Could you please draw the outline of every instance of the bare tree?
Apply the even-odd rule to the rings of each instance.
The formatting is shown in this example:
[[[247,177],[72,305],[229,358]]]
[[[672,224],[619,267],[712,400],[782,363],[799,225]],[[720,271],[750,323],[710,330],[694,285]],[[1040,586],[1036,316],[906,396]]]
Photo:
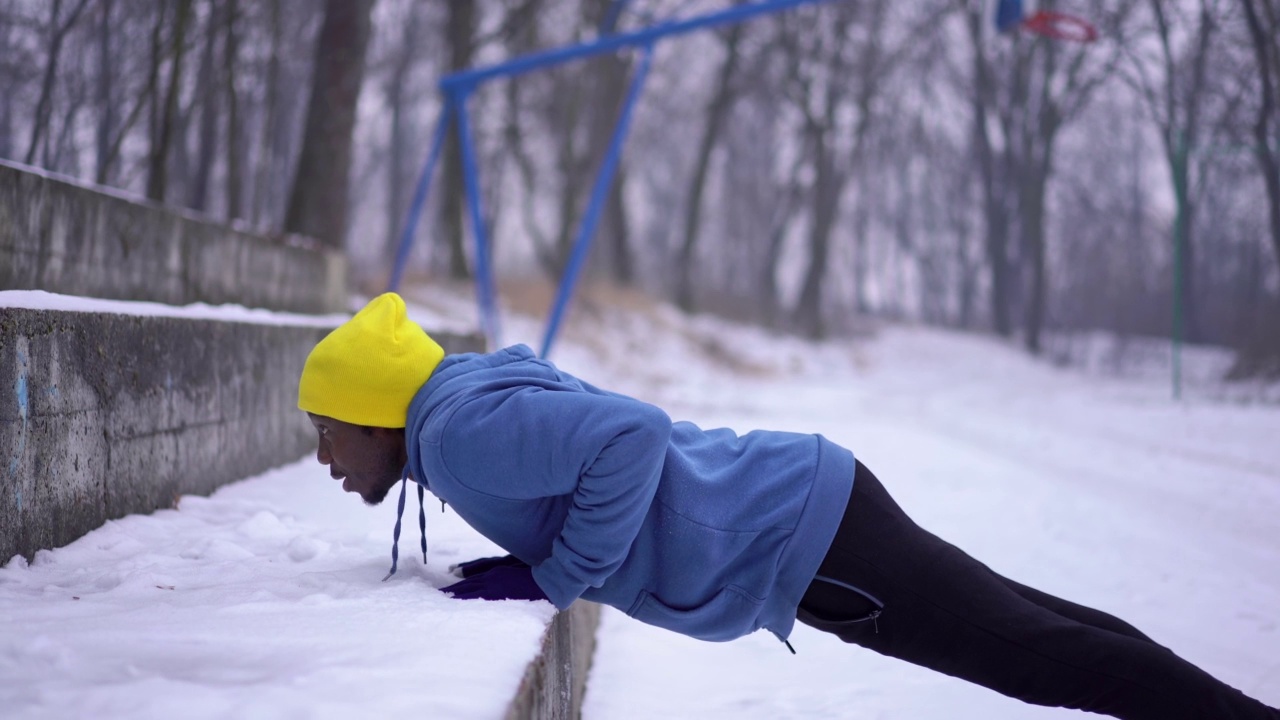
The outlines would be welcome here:
[[[390,63],[391,69],[382,89],[390,114],[390,137],[388,143],[386,206],[386,234],[383,256],[393,258],[398,244],[410,196],[412,179],[410,175],[408,115],[410,111],[409,100],[406,92],[411,73],[418,58],[417,49],[420,43],[421,21],[418,4],[411,4],[404,10],[405,16],[399,21],[402,31]]]
[[[1255,54],[1260,98],[1253,127],[1255,154],[1266,192],[1268,203],[1270,236],[1277,263],[1280,264],[1280,39],[1280,4],[1272,0],[1242,0],[1249,32]]]
[[[794,27],[786,42],[796,51],[792,67],[792,100],[801,117],[803,144],[807,151],[813,179],[808,196],[808,262],[792,321],[798,333],[819,339],[828,333],[823,313],[823,288],[831,242],[847,182],[860,162],[872,120],[872,105],[881,91],[891,59],[882,43],[882,31],[890,8],[884,0],[858,6],[848,5],[823,6],[807,19],[806,28]]]
[[[1103,41],[1096,44],[1069,44],[1046,38],[1012,37],[1003,49],[982,43],[978,17],[970,6],[969,27],[976,57],[974,103],[975,135],[988,232],[987,246],[993,281],[993,323],[998,333],[1007,334],[1012,330],[1011,311],[1017,297],[1022,297],[1024,343],[1032,353],[1039,353],[1049,293],[1046,224],[1046,196],[1054,172],[1057,139],[1064,126],[1082,113],[1096,92],[1116,74],[1125,40],[1123,31],[1134,4],[1131,0],[1117,4],[1091,3],[1089,15],[1099,19]],[[1000,64],[1010,73],[1002,86],[997,84],[987,52],[1001,53]],[[987,113],[994,111],[1003,147],[995,152]],[[1014,257],[1016,272],[1011,272],[1007,264]],[[1007,243],[1013,236],[1019,239],[1014,247]]]
[[[226,170],[226,216],[228,220],[238,219],[244,214],[243,203],[244,170],[239,92],[237,86],[239,59],[239,36],[237,27],[241,14],[237,0],[226,0],[223,17],[224,23],[223,29],[224,89],[227,103],[226,136],[227,165]]]
[[[449,278],[466,279],[471,277],[465,245],[464,218],[466,212],[461,145],[457,125],[455,121],[451,127],[442,160],[440,220],[442,231],[440,239],[447,249]],[[446,22],[450,71],[459,71],[471,65],[476,43],[475,32],[476,20],[474,3],[466,2],[448,4],[448,14]]]
[[[32,124],[31,134],[24,160],[27,165],[33,163],[45,130],[49,127],[52,111],[54,86],[62,48],[68,33],[72,29],[87,6],[89,0],[79,0],[63,18],[62,14],[63,0],[53,0],[50,9],[48,25],[48,48],[47,59],[38,102],[36,106]]]
[[[633,66],[630,53],[623,52],[594,58],[587,63],[586,76],[590,98],[587,102],[587,169],[596,173],[602,164],[615,131],[630,84],[629,79]],[[630,225],[624,199],[628,177],[626,157],[625,152],[619,159],[606,198],[593,246],[594,266],[609,279],[623,286],[634,284],[635,274]],[[613,0],[595,0],[585,5],[585,22],[595,26],[597,37],[615,33],[618,15],[610,11],[617,5]]]
[[[280,0],[270,0],[267,4],[267,57],[262,90],[261,124],[258,134],[258,142],[253,154],[256,159],[251,171],[253,188],[250,218],[255,225],[273,227],[277,225],[280,216],[276,213],[277,199],[281,194],[277,178],[282,168],[287,166],[290,130],[285,119],[284,104],[284,65],[285,23]]]
[[[112,20],[113,0],[102,0],[98,19],[97,66],[97,98],[99,116],[95,136],[95,171],[100,174],[104,168],[111,145],[111,136],[116,122],[115,101],[113,90],[113,83],[115,72],[112,47]]]
[[[206,209],[218,138],[217,123],[220,112],[219,93],[215,92],[216,77],[220,63],[216,53],[218,35],[214,31],[225,8],[212,1],[197,76],[196,87],[200,105],[200,115],[196,140],[198,147],[194,177],[190,184],[187,205],[195,210],[202,211]]]
[[[713,96],[707,107],[701,136],[696,153],[693,173],[690,179],[683,229],[683,239],[680,249],[677,270],[679,279],[676,290],[676,304],[686,312],[695,312],[694,280],[697,270],[696,256],[695,252],[702,229],[703,197],[712,155],[722,135],[738,90],[736,86],[739,61],[739,45],[744,27],[737,23],[724,36],[724,56],[718,73]]]
[[[1010,336],[1014,329],[1011,314],[1012,270],[1010,262],[1009,240],[1011,231],[1012,197],[1006,162],[999,157],[992,135],[993,131],[991,115],[996,96],[994,72],[984,50],[984,3],[970,3],[966,17],[968,33],[973,49],[972,90],[971,94],[973,135],[985,224],[985,246],[991,279],[990,302],[992,323],[996,332],[1003,336]],[[1013,87],[1022,87],[1020,82]]]
[[[365,54],[370,32],[373,0],[327,0],[323,24],[316,44],[315,61],[303,141],[285,221],[286,231],[314,237],[330,248],[342,249],[347,231],[349,176],[352,152],[352,136],[356,118],[356,108],[364,73]]]
[[[148,166],[147,198],[163,203],[166,192],[168,164],[171,144],[178,121],[179,100],[182,88],[182,71],[184,63],[187,25],[192,13],[192,0],[180,0],[177,5],[175,21],[168,54],[170,58],[170,69],[167,89],[164,96],[163,110],[155,115],[155,130],[153,134]]]
[[[1150,0],[1149,5],[1158,42],[1160,78],[1152,78],[1147,59],[1133,58],[1131,84],[1139,93],[1160,134],[1179,217],[1175,230],[1181,236],[1174,241],[1183,251],[1183,268],[1195,268],[1197,245],[1193,230],[1196,217],[1195,194],[1197,159],[1192,151],[1200,142],[1204,130],[1202,114],[1206,95],[1209,90],[1207,69],[1211,51],[1220,27],[1220,0],[1198,0],[1193,14],[1179,12],[1182,7],[1168,6],[1159,0]],[[1199,315],[1196,300],[1194,273],[1189,271],[1182,276],[1180,293],[1187,337],[1194,340],[1200,336]],[[1170,11],[1179,13],[1172,20]]]

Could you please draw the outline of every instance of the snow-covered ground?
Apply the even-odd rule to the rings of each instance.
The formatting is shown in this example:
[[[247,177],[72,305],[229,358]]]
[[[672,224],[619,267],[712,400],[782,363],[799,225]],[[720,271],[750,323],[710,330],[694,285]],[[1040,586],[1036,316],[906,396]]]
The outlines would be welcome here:
[[[715,426],[820,432],[855,451],[917,521],[1014,579],[1116,613],[1217,676],[1274,706],[1280,703],[1280,406],[1242,403],[1198,380],[1183,402],[1171,402],[1167,378],[1143,375],[1116,377],[1054,367],[988,338],[906,327],[886,328],[874,338],[812,345],[706,319],[686,320],[668,309],[628,312],[608,308],[579,311],[552,359],[587,380],[658,403],[675,417]],[[489,553],[494,547],[428,501],[429,566],[414,558],[417,524],[409,520],[401,540],[401,573],[384,585],[394,502],[369,510],[341,493],[312,460],[225,487],[210,498],[184,497],[178,510],[114,521],[69,546],[0,568],[0,707],[6,717],[331,717],[402,711],[438,718],[499,718],[551,614],[545,603],[462,603],[437,594],[450,563]],[[1084,717],[1072,712],[1028,707],[981,689],[852,647],[799,625],[792,637],[795,657],[765,632],[727,644],[702,643],[646,626],[606,609],[585,708],[587,720],[638,718],[891,718],[908,720]],[[412,314],[427,326],[471,324],[470,297],[420,293]],[[534,343],[541,327],[526,317],[506,317],[507,340]]]
[[[1271,705],[1280,705],[1280,406],[1221,401],[1232,396],[1201,377],[1187,391],[1188,401],[1173,403],[1167,374],[1117,379],[1052,367],[992,339],[923,329],[890,328],[871,341],[807,347],[793,341],[758,340],[776,349],[773,365],[791,370],[752,377],[696,373],[660,389],[654,396],[676,417],[743,430],[759,427],[820,432],[855,451],[917,521],[1008,576],[1055,594],[1117,614],[1220,678]],[[847,645],[802,625],[792,635],[795,657],[765,632],[728,644],[703,643],[663,632],[606,610],[586,703],[587,720],[666,717],[743,719],[812,718],[963,720],[1083,717],[1079,712],[1026,706],[988,691]],[[717,341],[761,349],[748,335]]]

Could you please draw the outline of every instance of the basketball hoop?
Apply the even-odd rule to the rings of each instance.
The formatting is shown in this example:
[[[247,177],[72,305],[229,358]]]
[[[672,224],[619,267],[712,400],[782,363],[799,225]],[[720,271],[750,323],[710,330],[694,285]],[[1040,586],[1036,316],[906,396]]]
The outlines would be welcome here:
[[[1073,42],[1088,43],[1096,41],[1098,37],[1097,28],[1086,20],[1076,16],[1048,10],[1039,10],[1022,22],[1021,26],[1032,32],[1049,38]]]

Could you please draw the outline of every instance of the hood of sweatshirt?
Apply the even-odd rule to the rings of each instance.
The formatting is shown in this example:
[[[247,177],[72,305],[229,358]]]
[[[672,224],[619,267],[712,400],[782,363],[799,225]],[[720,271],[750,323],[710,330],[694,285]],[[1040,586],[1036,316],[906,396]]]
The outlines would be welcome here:
[[[406,446],[411,459],[403,471],[396,519],[393,531],[392,562],[390,570],[383,580],[388,580],[398,571],[398,542],[402,528],[402,518],[406,502],[409,467],[417,466],[418,445],[416,440],[427,418],[448,393],[432,393],[433,389],[446,385],[451,380],[479,368],[495,367],[524,360],[536,359],[536,355],[527,345],[518,345],[490,354],[469,353],[446,356],[437,366],[426,383],[411,402],[409,417],[418,419],[412,426],[406,426]],[[427,551],[424,489],[430,489],[429,479],[414,477],[417,487],[421,549],[424,566],[427,562]]]

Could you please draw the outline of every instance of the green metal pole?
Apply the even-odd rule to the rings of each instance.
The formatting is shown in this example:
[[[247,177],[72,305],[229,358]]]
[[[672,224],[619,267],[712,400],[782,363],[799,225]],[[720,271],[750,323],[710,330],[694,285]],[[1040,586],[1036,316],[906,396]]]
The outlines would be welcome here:
[[[1174,244],[1172,341],[1172,389],[1174,401],[1181,398],[1182,373],[1181,362],[1181,347],[1183,340],[1184,320],[1183,294],[1185,271],[1186,220],[1185,215],[1188,151],[1185,134],[1179,133],[1174,153],[1174,177],[1176,208],[1174,235]]]

